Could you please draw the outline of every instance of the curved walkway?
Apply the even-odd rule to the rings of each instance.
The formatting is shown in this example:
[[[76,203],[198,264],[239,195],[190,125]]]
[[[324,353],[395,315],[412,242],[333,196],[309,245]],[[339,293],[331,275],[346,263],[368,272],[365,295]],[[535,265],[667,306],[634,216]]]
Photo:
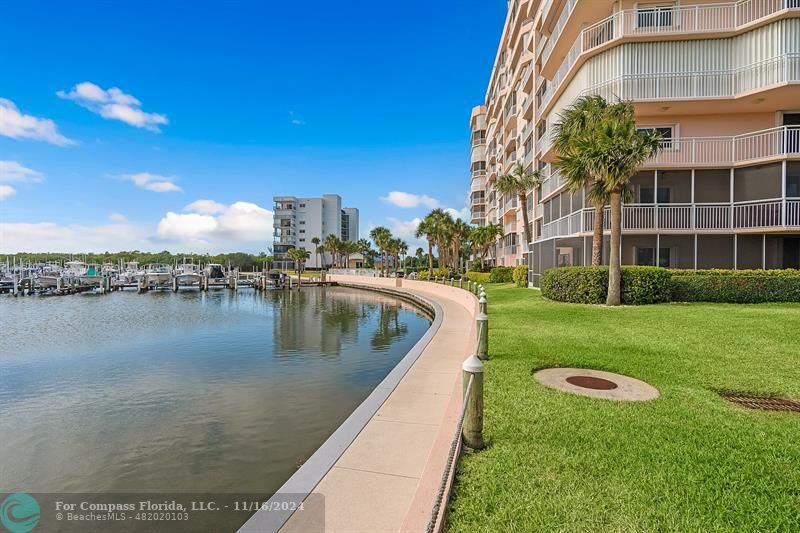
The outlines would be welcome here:
[[[441,321],[437,330],[417,358],[354,439],[335,460],[305,500],[310,503],[324,501],[324,512],[295,512],[283,525],[281,531],[299,532],[316,531],[345,532],[426,531],[440,487],[451,443],[456,430],[461,404],[461,363],[475,348],[474,316],[477,312],[477,299],[466,290],[425,282],[402,279],[399,290],[395,279],[348,276],[330,276],[336,282],[395,289],[432,301],[440,307]],[[246,531],[267,531],[259,522],[258,512],[241,530]],[[294,475],[278,493],[290,492]]]

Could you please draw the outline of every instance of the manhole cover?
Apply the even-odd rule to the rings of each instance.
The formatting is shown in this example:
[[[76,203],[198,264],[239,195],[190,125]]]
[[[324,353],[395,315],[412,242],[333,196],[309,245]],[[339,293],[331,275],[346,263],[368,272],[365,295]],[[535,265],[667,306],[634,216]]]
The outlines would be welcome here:
[[[736,393],[727,393],[719,393],[723,398],[731,402],[746,408],[753,409],[776,411],[781,411],[800,412],[800,401],[781,398],[767,397],[762,397]]]
[[[534,372],[534,378],[544,386],[578,395],[610,400],[629,401],[643,401],[652,400],[659,397],[659,391],[654,387],[640,380],[619,374],[599,370],[575,368],[548,368]]]
[[[582,376],[571,376],[566,378],[567,382],[576,386],[588,389],[597,390],[611,390],[615,389],[619,386],[611,381],[602,378],[580,375]]]

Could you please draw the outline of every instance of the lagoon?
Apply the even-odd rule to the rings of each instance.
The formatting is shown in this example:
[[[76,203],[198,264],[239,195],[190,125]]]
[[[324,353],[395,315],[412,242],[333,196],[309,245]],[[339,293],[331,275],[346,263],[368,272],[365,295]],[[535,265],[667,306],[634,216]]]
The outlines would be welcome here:
[[[273,493],[323,443],[425,333],[431,322],[412,305],[386,295],[350,288],[331,287],[300,290],[183,292],[87,294],[57,297],[0,297],[0,471],[4,491],[51,492],[200,492]]]

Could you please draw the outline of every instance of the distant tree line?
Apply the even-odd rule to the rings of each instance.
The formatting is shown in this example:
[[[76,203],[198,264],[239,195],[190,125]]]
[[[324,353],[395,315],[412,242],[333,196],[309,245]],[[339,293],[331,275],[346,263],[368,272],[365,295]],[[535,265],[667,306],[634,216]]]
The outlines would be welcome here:
[[[18,262],[40,263],[53,262],[63,262],[73,260],[80,260],[89,263],[111,263],[116,264],[120,262],[138,261],[142,265],[152,263],[176,264],[185,262],[202,263],[216,263],[237,268],[243,271],[254,270],[259,270],[267,264],[272,264],[272,257],[265,252],[256,255],[242,252],[212,255],[208,254],[186,253],[173,253],[168,251],[154,252],[143,252],[138,250],[128,251],[78,254],[62,253],[19,253],[0,256],[0,261],[5,262],[6,257],[11,262],[15,257]]]

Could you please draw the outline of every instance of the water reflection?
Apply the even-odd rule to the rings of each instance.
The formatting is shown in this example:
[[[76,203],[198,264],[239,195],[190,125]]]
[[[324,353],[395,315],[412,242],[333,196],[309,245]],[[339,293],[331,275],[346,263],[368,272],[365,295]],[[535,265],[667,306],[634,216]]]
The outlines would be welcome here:
[[[53,491],[186,491],[269,492],[276,489],[353,410],[424,333],[430,322],[407,305],[378,294],[341,287],[298,291],[179,293],[88,295],[45,298],[0,298],[0,484],[0,490]]]

